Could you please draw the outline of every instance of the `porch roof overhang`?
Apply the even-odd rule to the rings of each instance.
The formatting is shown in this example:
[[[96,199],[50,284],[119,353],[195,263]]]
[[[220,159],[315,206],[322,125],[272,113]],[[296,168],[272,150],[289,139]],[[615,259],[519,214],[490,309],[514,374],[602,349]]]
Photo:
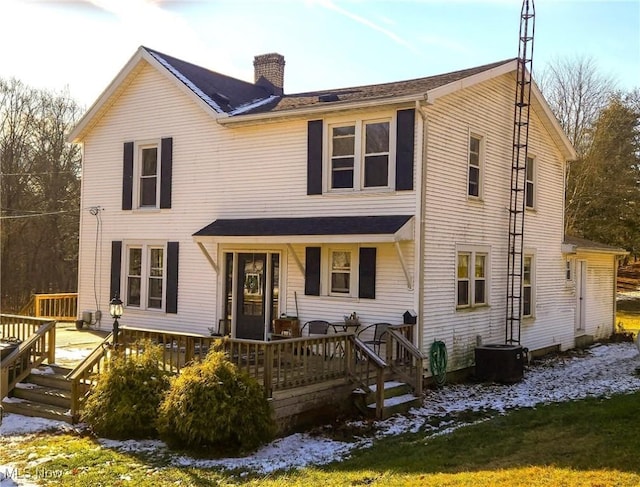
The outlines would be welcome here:
[[[385,215],[383,216],[338,216],[226,219],[217,219],[192,235],[197,243],[289,244],[300,243],[324,243],[328,242],[345,243],[392,243],[414,239],[413,215]]]

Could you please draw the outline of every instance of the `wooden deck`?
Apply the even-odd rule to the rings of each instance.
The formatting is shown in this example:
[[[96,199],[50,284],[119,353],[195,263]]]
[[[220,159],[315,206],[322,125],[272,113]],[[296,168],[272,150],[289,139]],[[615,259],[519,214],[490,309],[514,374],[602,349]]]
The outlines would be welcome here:
[[[380,357],[374,353],[352,333],[348,332],[317,336],[308,336],[269,341],[247,340],[122,327],[119,332],[117,353],[126,357],[141,353],[141,344],[144,339],[163,347],[162,368],[172,373],[178,373],[187,364],[203,359],[211,348],[223,350],[238,368],[257,380],[262,386],[273,407],[275,417],[282,431],[304,421],[310,414],[317,417],[324,411],[345,412],[351,408],[350,394],[356,387],[376,395],[377,415],[382,415],[384,381],[393,376],[410,383],[416,394],[420,396],[422,389],[423,358],[406,337],[407,333],[401,327],[389,331],[385,357]],[[23,341],[15,352],[1,361],[0,390],[6,395],[37,366],[44,363],[56,363],[56,321],[24,316],[2,315],[0,333],[4,336],[15,336]],[[90,337],[95,347],[87,350],[87,355],[66,377],[71,389],[71,418],[77,418],[98,374],[109,366],[110,358],[114,352],[112,336],[105,331]],[[87,337],[88,331],[75,330],[75,334]]]

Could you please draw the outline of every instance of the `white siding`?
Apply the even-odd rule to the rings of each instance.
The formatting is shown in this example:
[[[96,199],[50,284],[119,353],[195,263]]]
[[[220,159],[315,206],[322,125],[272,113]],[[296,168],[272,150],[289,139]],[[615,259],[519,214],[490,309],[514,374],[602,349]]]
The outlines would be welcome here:
[[[150,66],[145,66],[84,141],[82,209],[101,206],[102,233],[95,240],[97,219],[85,213],[81,230],[79,285],[79,310],[108,310],[111,240],[179,241],[180,245],[178,315],[126,309],[121,322],[125,325],[208,333],[207,328],[215,325],[221,315],[223,277],[216,274],[192,238],[193,233],[218,218],[292,217],[297,216],[415,214],[415,191],[307,196],[307,120],[286,121],[253,127],[228,128],[220,126],[197,104],[171,81]],[[406,309],[415,307],[413,290],[408,287],[393,244],[378,245],[377,294],[375,301],[353,298],[305,297],[303,277],[292,256],[287,253],[286,241],[277,246],[253,245],[252,250],[280,250],[285,257],[283,268],[289,282],[283,282],[285,305],[282,312],[295,313],[294,292],[297,296],[301,319],[321,318],[333,320],[356,310],[364,323],[386,319],[397,323]],[[172,209],[121,211],[123,142],[173,137],[173,164]],[[410,266],[414,259],[413,243],[402,243],[405,257]],[[210,244],[207,248],[217,262],[223,253],[218,245]],[[393,111],[375,111],[366,117],[392,116]],[[304,263],[304,246],[294,246],[299,258]],[[111,327],[111,320],[105,315],[102,326]]]
[[[449,368],[454,370],[472,365],[474,360],[473,351],[478,339],[486,343],[503,343],[505,339],[506,275],[511,154],[513,121],[513,99],[514,81],[510,74],[439,99],[428,108],[427,173],[425,236],[425,299],[423,327],[425,353],[434,340],[444,340],[449,351]],[[525,247],[536,254],[536,296],[535,319],[523,324],[521,344],[534,350],[557,342],[567,347],[572,344],[573,312],[568,292],[564,291],[564,260],[561,253],[563,234],[563,197],[564,161],[533,110],[529,138],[529,153],[535,156],[538,167],[537,182],[537,207],[535,211],[527,211],[525,223]],[[456,244],[490,246],[490,306],[471,310],[457,311],[455,290]],[[467,199],[467,154],[469,131],[484,136],[484,189],[482,202]]]

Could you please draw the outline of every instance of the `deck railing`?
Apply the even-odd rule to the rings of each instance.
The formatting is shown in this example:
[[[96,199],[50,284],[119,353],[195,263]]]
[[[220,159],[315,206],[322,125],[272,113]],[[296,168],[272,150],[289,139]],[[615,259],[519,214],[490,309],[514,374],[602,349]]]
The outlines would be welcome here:
[[[237,367],[263,384],[267,397],[271,397],[274,391],[309,385],[348,376],[349,364],[352,356],[352,347],[349,338],[353,335],[349,333],[338,333],[330,335],[303,337],[265,342],[263,341],[226,338],[221,343],[222,348]]]
[[[74,421],[79,420],[79,415],[92,388],[95,386],[97,377],[102,371],[108,368],[110,352],[111,352],[107,345],[112,342],[113,335],[109,334],[91,353],[65,377],[71,381],[71,414]]]
[[[0,330],[3,338],[18,338],[22,341],[18,347],[0,362],[0,390],[3,396],[8,394],[15,386],[19,382],[30,374],[32,368],[37,367],[46,360],[50,363],[55,363],[55,321],[14,315],[0,315]]]
[[[371,386],[375,383],[376,417],[382,418],[384,401],[384,385],[387,368],[386,362],[367,346],[363,341],[353,335],[350,339],[353,347],[354,355],[349,372],[351,380],[367,393],[371,393],[373,390]]]
[[[134,356],[142,352],[139,344],[145,340],[162,346],[163,351],[161,367],[167,372],[178,373],[186,364],[203,359],[212,347],[218,347],[226,353],[232,363],[262,384],[267,397],[272,397],[275,391],[290,389],[342,378],[350,380],[367,392],[376,391],[377,416],[381,417],[384,398],[384,382],[389,373],[395,374],[410,384],[418,395],[422,393],[422,372],[423,356],[407,337],[408,331],[401,327],[388,331],[386,350],[386,360],[380,357],[350,332],[267,341],[215,337],[174,332],[122,327],[117,338],[119,355]],[[91,388],[95,383],[95,375],[108,366],[110,347],[100,346],[67,376],[72,382],[72,414],[77,417]],[[102,343],[107,344],[114,339],[110,336]]]
[[[72,321],[76,319],[77,315],[77,293],[56,293],[54,294],[33,294],[29,302],[20,310],[19,314],[24,315],[61,321]]]
[[[386,351],[386,361],[395,375],[410,385],[413,389],[416,395],[421,395],[423,386],[423,371],[424,357],[417,347],[409,340],[403,330],[395,329],[387,329]]]

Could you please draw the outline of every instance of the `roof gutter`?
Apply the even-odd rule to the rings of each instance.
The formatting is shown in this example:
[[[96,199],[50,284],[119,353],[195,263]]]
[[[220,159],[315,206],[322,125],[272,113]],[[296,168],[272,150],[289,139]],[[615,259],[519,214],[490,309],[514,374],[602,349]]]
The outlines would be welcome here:
[[[219,124],[225,126],[238,126],[300,118],[307,118],[317,114],[332,113],[362,109],[376,108],[381,106],[410,104],[412,105],[418,102],[425,102],[428,97],[427,93],[420,93],[390,98],[382,97],[368,99],[364,101],[344,102],[324,102],[321,106],[315,105],[311,107],[307,107],[295,108],[278,112],[272,112],[220,117],[216,119]]]

